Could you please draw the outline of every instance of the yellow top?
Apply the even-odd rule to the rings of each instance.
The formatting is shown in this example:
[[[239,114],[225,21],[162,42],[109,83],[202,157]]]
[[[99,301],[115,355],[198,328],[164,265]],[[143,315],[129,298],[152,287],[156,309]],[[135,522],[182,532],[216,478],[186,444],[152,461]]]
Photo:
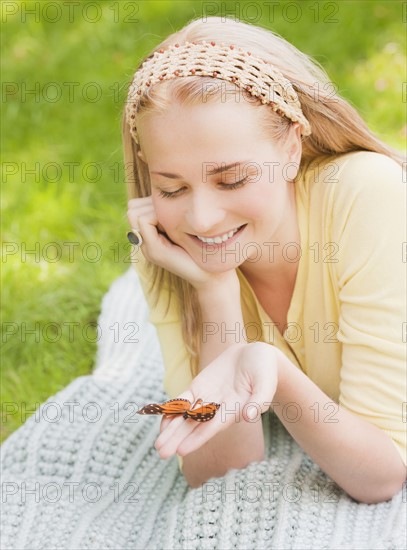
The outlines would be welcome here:
[[[387,156],[371,152],[358,151],[338,156],[320,157],[301,169],[295,181],[297,213],[301,240],[301,255],[293,294],[287,317],[287,328],[283,337],[259,303],[254,292],[238,267],[237,272],[240,280],[242,313],[249,341],[260,340],[275,345],[325,393],[343,408],[377,426],[390,436],[406,466],[406,343],[407,339],[406,250],[406,187],[401,166]],[[161,289],[158,305],[154,308],[147,292],[148,282],[143,254],[139,252],[134,265],[150,307],[149,319],[156,327],[165,367],[164,389],[172,399],[188,388],[192,379],[174,298],[165,318],[168,288]],[[293,249],[287,252],[290,258],[294,257]],[[182,458],[178,456],[181,469]]]

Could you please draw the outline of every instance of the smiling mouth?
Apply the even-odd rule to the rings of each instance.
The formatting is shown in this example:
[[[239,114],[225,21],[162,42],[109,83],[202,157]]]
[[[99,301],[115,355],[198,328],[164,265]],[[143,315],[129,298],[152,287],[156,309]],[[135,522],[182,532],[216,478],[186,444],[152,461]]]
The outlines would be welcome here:
[[[198,235],[189,235],[193,238],[203,244],[212,244],[219,245],[230,241],[233,237],[239,233],[245,228],[247,224],[244,224],[222,235],[215,237],[205,238]]]

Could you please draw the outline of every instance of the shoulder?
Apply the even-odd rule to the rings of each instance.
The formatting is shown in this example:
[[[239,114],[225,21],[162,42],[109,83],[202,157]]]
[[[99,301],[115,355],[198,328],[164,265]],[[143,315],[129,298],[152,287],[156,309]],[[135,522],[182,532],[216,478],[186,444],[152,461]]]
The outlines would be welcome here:
[[[329,217],[332,224],[332,231],[335,238],[339,238],[346,226],[353,227],[355,237],[357,228],[361,233],[368,231],[379,236],[388,231],[394,235],[399,235],[406,222],[407,196],[407,187],[405,175],[401,165],[386,155],[372,152],[360,151],[345,155],[337,159],[338,167],[336,181],[330,197]]]
[[[374,185],[377,181],[378,185],[391,183],[400,185],[403,181],[403,170],[401,165],[391,158],[386,155],[378,153],[366,151],[358,151],[343,155],[336,159],[341,183],[356,186]]]
[[[403,181],[403,169],[401,165],[388,156],[380,153],[365,151],[355,151],[349,153],[318,157],[308,164],[305,169],[308,176],[311,172],[314,181],[325,184],[332,183],[347,182],[352,181],[355,185],[359,182],[363,184],[362,182],[383,180],[383,178],[390,177],[396,180]]]
[[[326,239],[337,241],[345,229],[353,224],[359,224],[361,231],[363,226],[378,229],[380,225],[388,227],[394,226],[394,231],[398,233],[406,218],[407,192],[406,175],[401,164],[384,154],[366,151],[355,151],[345,154],[320,156],[303,165],[299,173],[297,192],[298,200],[303,204],[313,225],[326,228]]]
[[[379,191],[385,187],[388,191],[392,186],[394,191],[402,192],[406,187],[406,177],[405,170],[407,161],[404,165],[404,174],[403,168],[399,163],[386,155],[367,151],[355,151],[339,155],[324,155],[307,162],[301,167],[296,182],[301,193],[309,197],[318,197],[331,204],[338,200],[352,201],[352,197],[365,190],[372,191],[374,187]]]
[[[369,205],[378,207],[379,206],[393,205],[405,198],[407,186],[405,174],[401,165],[387,155],[366,151],[358,151],[326,159],[319,167],[319,174],[318,181],[325,189],[329,190],[330,202],[333,212],[344,212],[358,204],[365,209],[369,209]]]
[[[349,153],[338,155],[326,155],[315,158],[302,166],[296,184],[297,194],[300,200],[305,204],[310,216],[317,219],[323,214],[326,224],[331,224],[335,219],[340,225],[340,220],[345,220],[350,212],[355,209],[380,209],[381,207],[400,208],[397,204],[406,202],[406,178],[401,165],[387,155],[366,151],[354,151]]]

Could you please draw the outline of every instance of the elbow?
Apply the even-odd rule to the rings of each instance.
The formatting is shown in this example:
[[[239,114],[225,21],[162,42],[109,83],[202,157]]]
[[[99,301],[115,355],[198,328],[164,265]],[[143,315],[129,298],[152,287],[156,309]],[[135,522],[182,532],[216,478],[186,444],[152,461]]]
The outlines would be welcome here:
[[[361,494],[354,494],[348,493],[352,498],[358,502],[364,504],[376,504],[391,500],[402,491],[406,491],[406,473],[404,470],[404,474],[402,479],[398,479],[394,482],[388,484],[375,489],[375,491],[365,491]]]
[[[390,489],[382,490],[381,492],[377,492],[373,494],[364,494],[361,496],[354,496],[350,495],[355,501],[361,504],[376,504],[385,502],[390,500],[399,493],[402,488],[396,489],[398,490]]]
[[[383,492],[383,501],[389,500],[396,496],[403,490],[403,499],[405,499],[405,492],[407,487],[406,484],[406,469],[404,469],[402,477],[400,477],[394,482],[388,486],[386,488]]]

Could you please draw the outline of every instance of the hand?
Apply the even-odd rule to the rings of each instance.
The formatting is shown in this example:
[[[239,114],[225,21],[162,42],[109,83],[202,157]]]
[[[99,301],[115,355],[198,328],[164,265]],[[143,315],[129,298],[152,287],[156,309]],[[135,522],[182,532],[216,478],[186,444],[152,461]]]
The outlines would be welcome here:
[[[128,200],[128,207],[127,216],[131,226],[140,230],[143,238],[143,242],[140,249],[147,260],[171,272],[187,281],[198,290],[210,288],[215,284],[220,284],[229,289],[231,284],[238,286],[238,277],[235,269],[220,273],[210,273],[200,268],[185,250],[171,241],[158,221],[151,196]]]
[[[177,397],[189,399],[193,403],[200,397],[205,402],[216,402],[222,404],[212,419],[206,422],[198,422],[192,419],[185,419],[181,416],[169,418],[163,417],[160,428],[161,432],[154,445],[162,458],[167,458],[176,453],[182,456],[186,455],[198,449],[219,432],[229,427],[235,421],[259,421],[262,413],[266,412],[270,406],[277,389],[278,378],[277,351],[275,347],[262,342],[256,342],[248,344],[236,344],[229,347],[194,378],[189,388]],[[248,407],[249,402],[254,405]]]

